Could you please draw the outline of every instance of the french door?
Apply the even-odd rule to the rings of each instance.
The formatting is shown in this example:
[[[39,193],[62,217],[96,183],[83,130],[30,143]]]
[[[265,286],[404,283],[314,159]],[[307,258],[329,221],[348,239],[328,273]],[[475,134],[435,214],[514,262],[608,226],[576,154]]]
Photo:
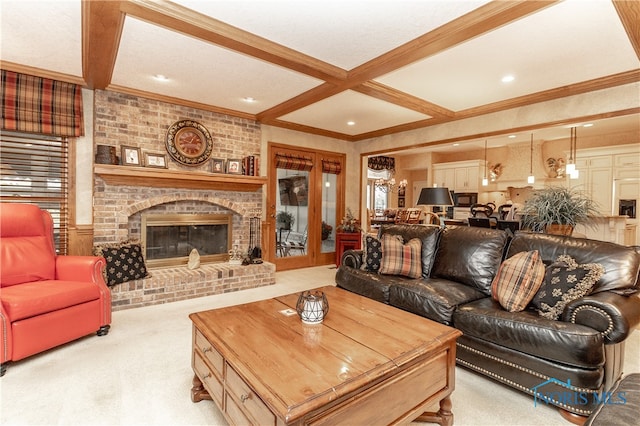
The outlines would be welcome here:
[[[267,206],[267,218],[273,233],[268,258],[276,264],[277,270],[283,270],[335,263],[335,237],[336,227],[344,211],[344,154],[307,149],[295,148],[270,142],[268,151],[269,159]]]

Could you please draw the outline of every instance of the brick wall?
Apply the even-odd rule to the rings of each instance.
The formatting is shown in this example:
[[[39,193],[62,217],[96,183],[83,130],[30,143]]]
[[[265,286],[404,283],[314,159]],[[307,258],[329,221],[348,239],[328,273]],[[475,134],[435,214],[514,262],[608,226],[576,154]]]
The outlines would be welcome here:
[[[95,103],[94,144],[115,146],[119,156],[122,145],[140,148],[144,158],[144,152],[167,154],[168,169],[186,172],[211,172],[210,162],[194,167],[184,166],[172,160],[166,152],[165,144],[166,132],[174,122],[186,119],[196,120],[207,128],[213,139],[212,158],[237,158],[260,153],[260,125],[254,121],[108,91],[95,91]],[[233,215],[232,239],[242,250],[249,248],[249,220],[262,209],[262,192],[252,192],[193,190],[178,188],[158,188],[112,185],[96,176],[94,180],[94,244],[109,243],[130,239],[140,239],[141,213],[208,213]],[[274,283],[275,269],[271,263],[260,266],[203,265],[196,271],[190,271],[186,268],[164,268],[152,269],[150,278],[112,287],[115,309],[161,303]]]

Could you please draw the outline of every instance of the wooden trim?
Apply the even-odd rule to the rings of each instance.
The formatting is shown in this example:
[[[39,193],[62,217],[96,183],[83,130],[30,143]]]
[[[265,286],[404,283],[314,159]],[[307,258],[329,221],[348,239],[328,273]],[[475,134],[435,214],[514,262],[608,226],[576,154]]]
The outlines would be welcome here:
[[[69,239],[68,252],[69,255],[78,255],[83,256],[92,255],[93,243],[93,225],[76,225],[74,226],[70,226],[68,230]]]
[[[211,112],[234,116],[235,117],[257,121],[256,115],[233,110],[214,106],[207,104],[200,103],[155,93],[134,89],[116,85],[109,85],[107,90],[113,91],[145,98],[147,99],[179,105]]]
[[[121,11],[122,1],[104,1],[82,0],[82,53],[83,75],[89,88],[96,89],[105,89],[111,80],[124,23],[124,15]]]
[[[268,178],[259,176],[230,175],[224,174],[210,174],[199,172],[189,172],[160,169],[151,169],[142,167],[95,164],[94,169],[94,174],[102,178],[106,183],[114,185],[139,186],[169,188],[195,189],[233,191],[254,192],[261,189],[266,182]]]
[[[636,0],[627,1],[613,0],[613,4],[623,25],[638,58],[640,59],[640,3]]]
[[[417,97],[411,95],[374,81],[368,81],[351,89],[366,95],[409,109],[425,114],[432,117],[451,117],[455,116],[455,112]]]
[[[63,73],[56,72],[35,67],[28,66],[7,61],[0,60],[0,69],[40,77],[79,85],[80,86],[85,86],[86,82],[80,77],[75,76]]]

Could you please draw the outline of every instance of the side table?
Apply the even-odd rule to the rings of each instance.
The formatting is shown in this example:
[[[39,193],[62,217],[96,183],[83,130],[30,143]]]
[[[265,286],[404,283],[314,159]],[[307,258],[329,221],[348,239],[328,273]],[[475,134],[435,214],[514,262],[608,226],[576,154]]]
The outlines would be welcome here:
[[[354,249],[356,250],[361,248],[362,237],[360,232],[346,233],[341,233],[337,232],[336,235],[336,266],[340,266],[341,258],[345,251]]]

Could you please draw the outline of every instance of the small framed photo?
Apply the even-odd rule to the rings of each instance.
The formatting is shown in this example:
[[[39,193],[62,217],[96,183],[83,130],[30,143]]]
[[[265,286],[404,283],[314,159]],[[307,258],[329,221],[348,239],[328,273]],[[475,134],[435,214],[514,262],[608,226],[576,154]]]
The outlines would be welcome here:
[[[226,172],[230,174],[242,174],[242,163],[240,159],[228,159],[226,164],[227,168]]]
[[[123,165],[140,166],[142,165],[141,160],[141,152],[140,148],[127,146],[121,146],[121,160]]]
[[[403,208],[405,207],[405,198],[403,197],[399,197],[398,200],[398,207]]]
[[[225,160],[223,159],[218,158],[214,158],[210,161],[212,161],[212,172],[215,173],[225,173]]]
[[[145,167],[167,168],[166,155],[162,154],[149,153],[145,153]]]

